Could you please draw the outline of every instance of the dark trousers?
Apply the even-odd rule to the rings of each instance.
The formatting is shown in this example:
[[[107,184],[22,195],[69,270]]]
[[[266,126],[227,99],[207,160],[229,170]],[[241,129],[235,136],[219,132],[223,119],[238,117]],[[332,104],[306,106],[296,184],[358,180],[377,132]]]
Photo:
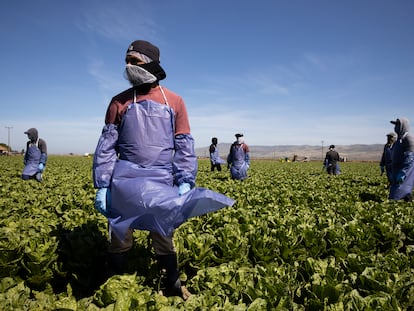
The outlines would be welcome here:
[[[217,168],[217,171],[221,171],[222,170],[221,168],[221,164],[213,164],[211,161],[211,171],[214,171],[215,168]]]

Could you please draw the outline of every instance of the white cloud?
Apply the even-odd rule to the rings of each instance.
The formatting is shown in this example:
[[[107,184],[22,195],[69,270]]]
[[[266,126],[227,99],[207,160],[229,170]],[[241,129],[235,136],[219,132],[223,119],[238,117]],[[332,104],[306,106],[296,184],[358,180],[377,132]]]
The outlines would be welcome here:
[[[137,36],[149,38],[156,38],[159,30],[157,24],[153,21],[151,11],[151,5],[142,1],[133,3],[120,1],[111,2],[96,1],[92,6],[89,0],[84,7],[82,19],[78,20],[77,24],[80,29],[86,32],[91,32],[94,34],[98,34],[103,37],[118,42],[128,41]]]

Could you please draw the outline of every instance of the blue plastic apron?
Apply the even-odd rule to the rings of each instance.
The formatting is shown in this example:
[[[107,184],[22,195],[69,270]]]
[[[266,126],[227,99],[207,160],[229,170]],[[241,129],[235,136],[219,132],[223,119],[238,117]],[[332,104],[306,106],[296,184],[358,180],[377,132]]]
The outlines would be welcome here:
[[[245,161],[245,152],[241,145],[236,145],[231,149],[232,155],[232,159],[233,159],[230,171],[233,178],[241,180],[247,178],[247,165]]]
[[[193,188],[182,196],[178,196],[178,187],[174,186],[173,166],[174,146],[174,113],[169,106],[150,101],[130,104],[124,116],[120,126],[118,139],[119,159],[115,164],[112,176],[111,190],[112,200],[108,218],[112,231],[122,240],[128,228],[146,230],[157,232],[165,236],[171,235],[173,231],[189,218],[215,211],[227,206],[232,206],[235,201],[219,193],[203,188]]]
[[[41,156],[41,152],[39,148],[38,149],[37,144],[30,144],[28,148],[27,153],[26,163],[22,173],[22,175],[32,176],[39,172],[39,168],[38,168],[40,161]]]

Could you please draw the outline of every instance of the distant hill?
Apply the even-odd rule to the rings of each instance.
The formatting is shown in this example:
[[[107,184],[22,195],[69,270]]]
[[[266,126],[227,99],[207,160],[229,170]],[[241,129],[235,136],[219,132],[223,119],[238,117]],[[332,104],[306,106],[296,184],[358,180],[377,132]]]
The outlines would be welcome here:
[[[322,151],[322,146],[300,145],[286,145],[264,146],[257,146],[249,145],[251,158],[255,159],[282,159],[288,157],[291,161],[296,154],[299,161],[303,160],[306,156],[311,161],[322,160],[328,150],[328,146],[324,146]],[[370,145],[358,144],[352,145],[337,145],[336,148],[341,157],[345,157],[349,161],[379,161],[383,150],[383,144],[372,144]],[[220,151],[220,156],[225,160],[231,145],[227,143],[220,143],[218,147]],[[209,146],[206,147],[196,148],[196,155],[199,157],[209,157]]]

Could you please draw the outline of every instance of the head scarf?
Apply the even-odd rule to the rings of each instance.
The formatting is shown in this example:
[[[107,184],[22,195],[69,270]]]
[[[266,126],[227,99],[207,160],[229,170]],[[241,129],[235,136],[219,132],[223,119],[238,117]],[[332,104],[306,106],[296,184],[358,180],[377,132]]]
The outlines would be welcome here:
[[[23,133],[26,134],[27,134],[29,139],[32,143],[36,142],[38,139],[38,132],[36,128],[31,128],[29,129]]]

